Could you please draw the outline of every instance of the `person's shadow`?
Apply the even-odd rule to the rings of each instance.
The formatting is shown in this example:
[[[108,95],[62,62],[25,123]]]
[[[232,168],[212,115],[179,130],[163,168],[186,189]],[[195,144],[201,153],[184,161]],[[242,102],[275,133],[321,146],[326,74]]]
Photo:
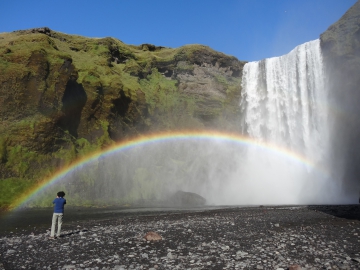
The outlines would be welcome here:
[[[80,232],[88,232],[88,230],[86,229],[82,229],[84,230],[79,230],[73,231],[69,233],[63,234],[61,234],[59,238],[62,238],[76,234],[80,234]]]

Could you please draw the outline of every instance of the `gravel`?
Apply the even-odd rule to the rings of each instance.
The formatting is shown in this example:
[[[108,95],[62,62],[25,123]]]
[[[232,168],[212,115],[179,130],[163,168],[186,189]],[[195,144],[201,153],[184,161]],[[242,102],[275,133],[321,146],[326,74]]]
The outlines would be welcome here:
[[[86,221],[68,224],[64,223],[62,237],[55,240],[49,240],[49,230],[25,231],[9,234],[0,238],[0,269],[172,269],[360,269],[360,207],[356,205],[348,206],[248,207],[198,211],[169,212],[164,214],[152,214],[97,221]],[[163,239],[158,241],[147,241],[143,238],[147,232],[157,232]]]

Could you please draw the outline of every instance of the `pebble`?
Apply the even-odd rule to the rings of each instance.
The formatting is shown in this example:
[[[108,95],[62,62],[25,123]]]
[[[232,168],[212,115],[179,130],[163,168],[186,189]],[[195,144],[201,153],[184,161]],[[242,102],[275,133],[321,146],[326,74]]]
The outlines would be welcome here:
[[[13,233],[0,237],[0,269],[116,269],[120,270],[137,269],[273,269],[281,270],[288,269],[360,269],[360,245],[358,237],[353,237],[360,233],[360,218],[350,219],[335,216],[325,212],[326,208],[317,207],[315,211],[309,207],[264,207],[258,208],[231,208],[212,210],[183,211],[125,217],[101,221],[85,221],[79,225],[63,224],[63,236],[55,240],[49,240],[49,231],[39,229],[20,235]],[[158,241],[148,241],[143,237],[150,231],[159,233],[163,239]],[[355,210],[359,212],[360,206],[352,206]]]

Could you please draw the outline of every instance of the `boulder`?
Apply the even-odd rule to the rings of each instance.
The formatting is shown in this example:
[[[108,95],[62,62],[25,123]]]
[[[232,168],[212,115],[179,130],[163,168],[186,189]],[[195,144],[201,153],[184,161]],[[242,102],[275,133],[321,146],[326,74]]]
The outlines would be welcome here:
[[[195,193],[191,192],[177,191],[172,198],[172,202],[177,206],[184,207],[182,206],[190,207],[201,206],[205,205],[206,201],[206,199],[199,195]]]
[[[155,232],[151,232],[153,231],[146,233],[147,234],[143,237],[148,241],[158,241],[162,240],[162,237],[158,234]]]

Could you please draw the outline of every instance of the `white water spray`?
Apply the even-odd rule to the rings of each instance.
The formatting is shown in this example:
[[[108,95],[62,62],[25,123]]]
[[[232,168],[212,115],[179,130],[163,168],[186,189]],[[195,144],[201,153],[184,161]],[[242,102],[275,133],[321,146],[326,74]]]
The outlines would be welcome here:
[[[329,168],[329,144],[328,97],[319,39],[298,46],[286,55],[248,63],[244,67],[243,73],[241,107],[243,132],[256,139],[278,145],[300,154],[313,164],[313,168],[299,169],[275,157],[262,155],[255,150],[248,151],[248,157],[246,161],[246,181],[252,184],[253,188],[266,186],[267,190],[262,196],[266,202],[273,203],[343,203],[347,201],[339,193],[339,185],[332,180]]]
[[[243,118],[243,132],[255,138],[277,144],[303,154],[308,158],[316,162],[324,160],[328,146],[328,131],[327,110],[326,106],[328,94],[324,84],[323,64],[319,39],[298,46],[288,54],[280,57],[271,58],[256,62],[247,63],[244,67],[243,76],[241,105]]]

